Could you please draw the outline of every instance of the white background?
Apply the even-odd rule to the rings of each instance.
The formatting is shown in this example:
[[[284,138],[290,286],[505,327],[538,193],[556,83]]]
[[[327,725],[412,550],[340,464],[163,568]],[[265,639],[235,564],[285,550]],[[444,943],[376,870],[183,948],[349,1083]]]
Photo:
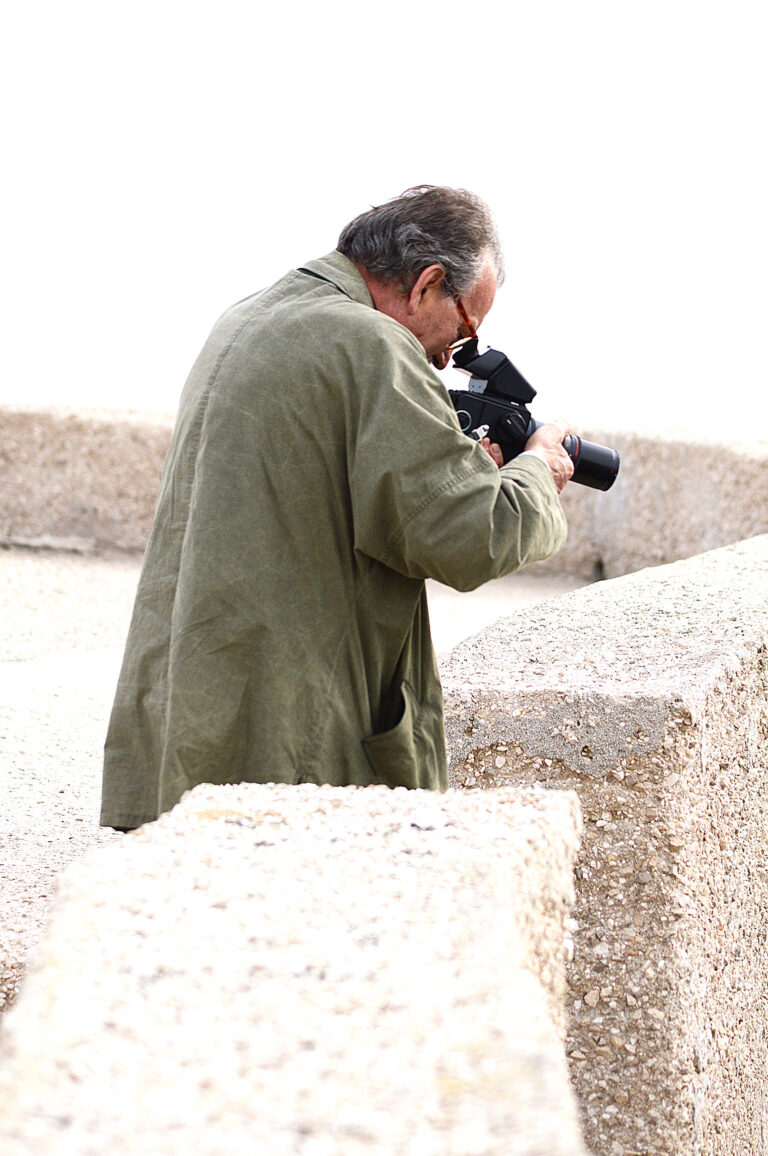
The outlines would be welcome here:
[[[0,402],[174,410],[187,371],[215,319],[227,305],[278,277],[287,268],[333,248],[342,224],[367,207],[420,182],[463,185],[485,196],[497,216],[509,273],[482,337],[507,352],[539,391],[533,414],[610,428],[681,428],[766,439],[766,336],[768,256],[766,133],[768,43],[762,2],[541,0],[508,4],[433,2],[270,4],[242,0],[27,3],[4,21],[2,79],[4,152]]]

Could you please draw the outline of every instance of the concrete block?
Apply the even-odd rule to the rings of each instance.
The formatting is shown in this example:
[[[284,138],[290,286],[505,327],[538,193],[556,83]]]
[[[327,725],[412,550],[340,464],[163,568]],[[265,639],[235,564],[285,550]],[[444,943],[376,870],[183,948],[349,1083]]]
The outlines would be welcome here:
[[[680,437],[619,433],[587,433],[587,438],[619,449],[622,467],[612,488],[604,493],[571,484],[563,492],[563,504],[569,527],[567,544],[557,555],[529,569],[529,573],[568,573],[599,578],[619,576],[646,567],[671,562],[768,532],[768,442],[733,445],[706,444]]]
[[[143,550],[151,528],[162,466],[170,437],[171,419],[110,411],[82,411],[1,409],[0,417],[0,543],[87,553],[95,549]]]
[[[577,871],[575,955],[568,972],[568,1004],[572,1017],[568,1046],[587,1142],[596,1153],[741,1155],[766,1151],[768,1132],[768,661],[768,537],[763,536],[674,564],[605,582],[527,609],[522,617],[504,620],[456,649],[442,668],[453,781],[466,789],[537,784],[578,791],[585,819],[585,833]]]
[[[145,1156],[240,1156],[247,1152],[333,1156],[376,1153],[427,1156],[583,1156],[563,1045],[564,941],[580,822],[574,795],[512,790],[479,794],[247,785],[197,788],[171,813],[67,869],[54,917],[0,1038],[0,1149],[5,1156],[101,1156],[106,1151]]]

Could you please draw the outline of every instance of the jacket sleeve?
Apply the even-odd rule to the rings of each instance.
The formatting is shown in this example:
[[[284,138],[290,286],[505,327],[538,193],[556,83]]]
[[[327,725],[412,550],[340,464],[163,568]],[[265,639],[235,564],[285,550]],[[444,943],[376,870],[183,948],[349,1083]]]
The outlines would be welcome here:
[[[356,378],[354,430],[348,452],[356,549],[409,577],[434,578],[458,590],[468,590],[556,552],[566,539],[566,524],[554,483],[545,463],[533,457],[517,458],[499,470],[482,448],[463,434],[445,389],[433,373],[419,344],[401,325],[392,321],[389,330],[383,329],[374,350],[369,349],[365,370]]]

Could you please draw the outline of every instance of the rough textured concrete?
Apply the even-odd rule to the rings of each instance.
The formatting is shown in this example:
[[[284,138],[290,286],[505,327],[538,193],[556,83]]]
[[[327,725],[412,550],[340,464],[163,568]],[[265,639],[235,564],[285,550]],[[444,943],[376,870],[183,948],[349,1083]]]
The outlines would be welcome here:
[[[580,822],[575,796],[527,790],[475,794],[302,787],[197,787],[171,814],[67,869],[53,922],[36,956],[21,997],[4,1019],[0,1073],[0,1148],[6,1156],[100,1156],[104,1151],[204,1156],[260,1152],[330,1156],[364,1153],[472,1156],[579,1156],[583,1153],[563,1048],[564,941]]]
[[[51,551],[0,549],[0,733],[0,921],[0,1015],[16,995],[29,947],[37,941],[47,918],[51,896],[59,871],[94,845],[111,842],[120,836],[98,826],[102,747],[139,571],[139,560],[131,556],[106,558]],[[530,579],[520,573],[463,596],[430,583],[430,611],[436,646],[442,652],[499,616],[543,598],[565,584],[554,580]]]
[[[569,1047],[574,1081],[584,1113],[586,1139],[597,1154],[763,1154],[768,1144],[768,867],[768,661],[768,536],[592,587],[527,610],[524,619],[503,621],[458,648],[442,669],[455,783],[470,788],[537,783],[577,790],[587,823],[579,865],[575,956],[569,970],[569,1003],[573,1016]]]
[[[136,560],[123,558],[112,561],[69,554],[0,549],[0,615],[3,625],[0,654],[0,880],[0,1013],[16,994],[28,948],[39,936],[59,871],[94,845],[118,839],[114,832],[98,828],[101,752],[138,573]]]
[[[171,419],[136,414],[95,411],[72,412],[52,410],[37,411],[0,408],[0,543],[70,549],[85,552],[98,548],[143,551],[152,523],[161,470],[170,437]]]
[[[609,492],[601,493],[576,485],[567,486],[562,500],[570,528],[565,548],[552,559],[531,568],[531,573],[572,573],[590,577],[612,577],[677,560],[768,532],[768,442],[726,446],[644,435],[597,433],[591,439],[617,448],[622,456],[619,477]]]
[[[685,557],[768,531],[768,442],[729,447],[644,435],[585,432],[584,437],[617,447],[623,457],[619,479],[605,495],[576,485],[565,488],[564,503],[569,522],[569,542],[555,558],[532,569],[532,573],[572,574],[588,580],[596,576],[612,576]],[[143,549],[151,526],[161,469],[170,434],[171,416],[92,412],[0,410],[0,543],[30,543],[84,550],[98,548]]]

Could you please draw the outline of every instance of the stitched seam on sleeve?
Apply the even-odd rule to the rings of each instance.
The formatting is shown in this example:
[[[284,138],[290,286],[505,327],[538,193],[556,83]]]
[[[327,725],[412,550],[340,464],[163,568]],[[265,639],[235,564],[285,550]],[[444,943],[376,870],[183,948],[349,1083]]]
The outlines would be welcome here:
[[[475,475],[483,470],[483,464],[472,467],[464,467],[451,478],[426,496],[411,512],[391,536],[384,548],[382,560],[385,561],[393,551],[395,543],[402,538],[408,526],[438,498],[451,490],[456,488]]]
[[[528,467],[532,461],[538,460],[545,473],[541,475],[541,471],[538,466],[533,468],[533,475],[537,482],[540,474],[546,485],[548,481],[551,486],[557,495],[557,491],[552,473],[547,464],[540,459],[537,455],[529,455],[527,460],[522,460],[522,454],[517,457],[512,459],[504,466],[500,472],[502,477],[521,482],[519,473],[513,475],[508,470],[508,466],[517,466],[522,468],[524,472],[528,472]]]

